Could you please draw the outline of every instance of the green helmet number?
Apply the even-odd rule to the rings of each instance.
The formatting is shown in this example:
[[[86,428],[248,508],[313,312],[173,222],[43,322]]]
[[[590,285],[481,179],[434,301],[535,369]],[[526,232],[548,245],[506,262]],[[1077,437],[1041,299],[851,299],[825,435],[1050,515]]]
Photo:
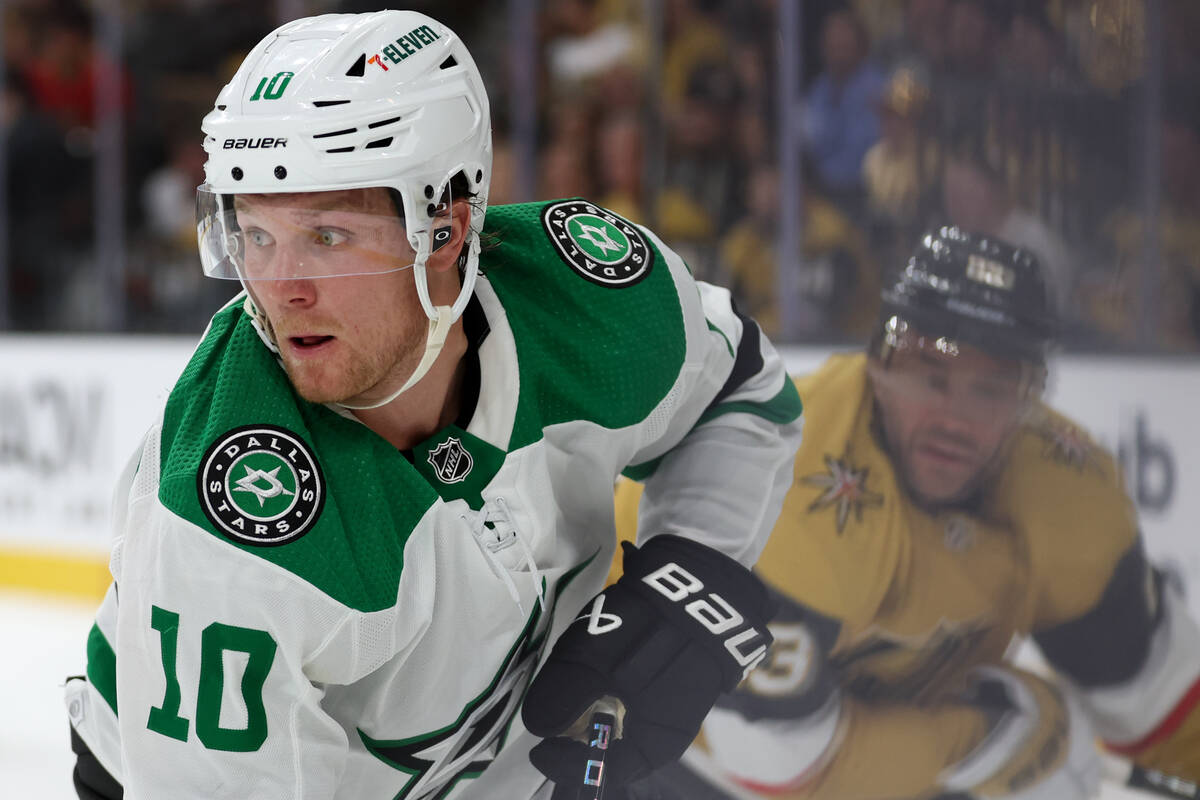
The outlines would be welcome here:
[[[282,97],[294,73],[290,71],[282,71],[269,78],[265,76],[261,78],[254,93],[248,101],[267,100],[277,100]]]

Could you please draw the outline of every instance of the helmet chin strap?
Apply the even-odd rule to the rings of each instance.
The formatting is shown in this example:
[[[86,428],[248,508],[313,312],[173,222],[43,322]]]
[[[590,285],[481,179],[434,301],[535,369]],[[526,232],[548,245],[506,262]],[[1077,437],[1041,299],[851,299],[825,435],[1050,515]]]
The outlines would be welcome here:
[[[430,319],[424,354],[417,366],[403,385],[382,399],[371,403],[357,404],[342,402],[336,404],[351,410],[367,410],[377,408],[390,403],[424,377],[433,365],[441,351],[455,319],[450,306],[437,306],[435,310],[435,318]]]
[[[447,225],[423,236],[414,237],[416,256],[413,271],[419,300],[430,322],[423,357],[413,372],[402,386],[379,401],[363,404],[337,403],[342,407],[353,410],[370,410],[390,403],[414,385],[426,375],[440,353],[453,323],[460,317],[473,291],[475,270],[469,270],[453,306],[434,306],[431,300],[426,275],[426,263],[430,254],[449,241],[449,235],[438,236],[437,231],[445,231],[448,235],[451,227]],[[472,240],[468,245],[470,257],[478,258],[478,237],[468,237]]]

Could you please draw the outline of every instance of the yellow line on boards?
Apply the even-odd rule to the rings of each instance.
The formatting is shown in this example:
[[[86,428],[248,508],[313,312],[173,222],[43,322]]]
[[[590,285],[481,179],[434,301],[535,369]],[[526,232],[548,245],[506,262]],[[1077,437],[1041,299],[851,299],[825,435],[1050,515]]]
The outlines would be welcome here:
[[[99,555],[76,555],[39,550],[4,547],[0,545],[0,588],[12,588],[30,590],[62,597],[89,600],[99,603],[112,580],[108,567],[108,557]]]

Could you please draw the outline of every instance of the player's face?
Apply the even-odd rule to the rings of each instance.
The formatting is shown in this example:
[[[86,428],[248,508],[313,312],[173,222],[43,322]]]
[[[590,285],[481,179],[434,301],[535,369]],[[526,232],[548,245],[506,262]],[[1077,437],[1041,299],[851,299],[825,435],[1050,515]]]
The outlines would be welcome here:
[[[970,346],[912,336],[912,346],[896,348],[886,364],[872,361],[872,380],[888,446],[905,483],[920,502],[934,506],[950,504],[966,499],[978,486],[1030,406],[1034,391],[1030,368],[1014,360],[998,359]]]
[[[419,302],[412,269],[388,268],[388,264],[412,265],[415,255],[407,240],[404,224],[385,189],[374,188],[302,194],[238,196],[237,224],[245,234],[245,269],[254,299],[270,321],[285,369],[299,394],[313,403],[369,399],[410,376],[423,354],[428,322]],[[306,275],[332,274],[339,277],[270,277],[289,273],[303,261]]]

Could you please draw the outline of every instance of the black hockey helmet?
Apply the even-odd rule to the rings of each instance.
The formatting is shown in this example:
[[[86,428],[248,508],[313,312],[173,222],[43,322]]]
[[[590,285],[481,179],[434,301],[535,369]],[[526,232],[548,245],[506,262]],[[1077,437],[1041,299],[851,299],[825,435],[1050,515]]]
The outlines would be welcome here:
[[[1034,254],[990,236],[968,232],[957,227],[945,226],[925,232],[904,268],[882,291],[880,354],[885,356],[898,335],[911,326],[925,335],[968,344],[995,355],[1045,365],[1047,353],[1057,334],[1057,324],[1041,266]]]

